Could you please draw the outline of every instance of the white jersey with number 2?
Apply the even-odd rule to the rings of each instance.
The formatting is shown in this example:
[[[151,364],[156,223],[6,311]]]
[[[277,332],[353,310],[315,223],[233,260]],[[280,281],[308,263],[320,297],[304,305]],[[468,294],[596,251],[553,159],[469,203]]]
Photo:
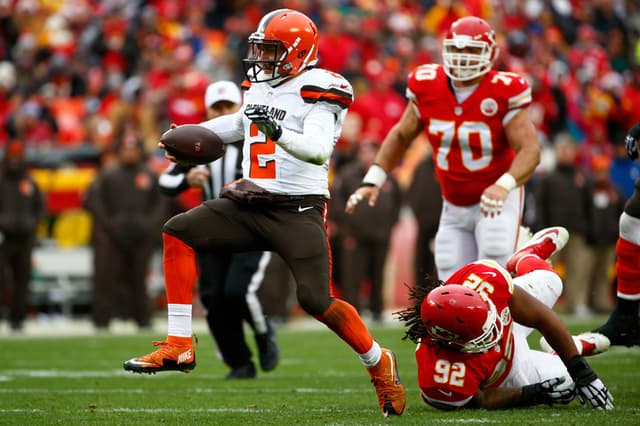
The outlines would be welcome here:
[[[322,123],[323,132],[332,132],[331,150],[339,138],[346,111],[353,100],[353,89],[349,82],[338,74],[322,69],[311,69],[273,88],[266,83],[253,83],[245,94],[242,109],[234,114],[213,119],[200,124],[216,132],[225,143],[244,137],[243,160],[243,177],[252,181],[263,188],[274,193],[294,195],[321,195],[329,197],[328,183],[329,157],[321,164],[317,164],[297,158],[263,134],[258,129],[243,113],[248,106],[264,108],[273,119],[285,129],[303,136],[305,144],[314,144],[314,134],[305,134],[305,121],[310,114],[314,114],[322,110],[327,119],[326,126]]]

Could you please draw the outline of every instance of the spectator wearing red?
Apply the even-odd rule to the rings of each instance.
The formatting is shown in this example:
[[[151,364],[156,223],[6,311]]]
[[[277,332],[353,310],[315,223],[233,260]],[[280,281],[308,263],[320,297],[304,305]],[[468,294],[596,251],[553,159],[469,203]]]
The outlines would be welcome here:
[[[19,108],[11,115],[7,118],[7,127],[9,134],[12,138],[21,140],[24,145],[48,149],[56,144],[57,140],[56,133],[58,129],[55,121],[49,111],[43,104],[41,99],[34,95],[19,106]]]
[[[365,75],[369,77],[370,86],[366,92],[358,95],[349,110],[358,114],[363,118],[363,133],[364,137],[370,140],[376,140],[381,141],[391,129],[401,116],[406,106],[406,100],[394,90],[393,84],[394,80],[392,74],[383,68],[382,64],[377,61],[369,61],[365,66]]]
[[[14,65],[8,61],[2,61],[0,64],[0,145],[2,145],[9,140],[9,134],[7,131],[7,121],[12,111],[13,107],[11,100],[16,83],[16,73]]]
[[[358,19],[356,16],[350,16],[344,17],[337,9],[331,8],[327,8],[322,15],[323,31],[321,32],[319,42],[319,55],[322,67],[331,71],[339,73],[343,72],[349,59],[354,56],[359,56],[359,49],[358,42],[352,34],[344,31],[343,25],[349,20]]]
[[[190,65],[193,59],[193,51],[190,45],[186,43],[182,43],[174,50],[173,57],[175,64],[175,74],[173,75],[171,88],[167,100],[167,113],[170,122],[180,125],[187,123],[199,122],[205,114],[205,110],[202,101],[202,95],[209,83],[207,76],[194,67]]]
[[[629,80],[623,87],[620,106],[620,112],[622,119],[622,128],[625,129],[631,128],[635,123],[640,122],[640,108],[638,107],[640,104],[640,64],[637,63],[632,66]]]
[[[609,59],[606,51],[597,41],[597,34],[591,25],[583,24],[578,29],[576,43],[569,47],[567,58],[570,69],[572,73],[581,74],[588,80],[595,79],[610,70]]]

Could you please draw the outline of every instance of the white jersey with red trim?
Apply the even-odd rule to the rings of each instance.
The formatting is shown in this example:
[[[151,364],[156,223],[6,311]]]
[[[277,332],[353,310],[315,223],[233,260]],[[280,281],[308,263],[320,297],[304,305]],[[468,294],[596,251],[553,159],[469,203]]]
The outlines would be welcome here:
[[[511,369],[514,351],[514,338],[512,332],[512,321],[508,305],[514,291],[511,277],[507,271],[496,263],[489,260],[481,260],[467,265],[457,271],[444,284],[460,284],[472,289],[493,302],[504,324],[503,337],[495,347],[484,353],[465,353],[445,347],[432,338],[424,338],[416,350],[416,357],[418,368],[418,380],[423,400],[436,408],[459,408],[469,402],[480,388],[497,387],[504,381]]]
[[[458,102],[452,86],[441,65],[425,64],[414,69],[409,76],[407,86],[407,97],[412,102],[433,148],[437,176],[445,199],[456,206],[468,206],[479,202],[482,192],[508,170],[515,155],[506,138],[504,127],[517,111],[531,104],[531,89],[523,78],[517,74],[492,70],[483,77],[479,84],[464,101]]]
[[[339,138],[347,109],[353,101],[353,90],[351,84],[340,75],[323,69],[311,69],[275,87],[265,83],[252,83],[244,96],[243,108],[238,112],[222,120],[216,119],[200,124],[215,131],[225,142],[234,138],[242,131],[244,136],[243,159],[243,178],[250,180],[272,193],[295,195],[321,195],[329,197],[328,183],[329,159],[319,165],[304,161],[295,157],[263,134],[258,129],[244,114],[246,107],[256,107],[265,109],[272,118],[285,129],[301,134],[304,130],[304,121],[312,110],[320,108],[331,113],[332,120],[325,125],[332,130],[334,146]],[[308,135],[309,143],[313,143],[313,135]]]

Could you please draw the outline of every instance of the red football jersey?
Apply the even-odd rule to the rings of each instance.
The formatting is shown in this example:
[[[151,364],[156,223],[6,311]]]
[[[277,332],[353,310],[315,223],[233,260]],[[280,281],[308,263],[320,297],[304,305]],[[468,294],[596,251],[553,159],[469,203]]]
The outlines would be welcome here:
[[[514,111],[527,107],[531,102],[531,90],[526,81],[518,74],[493,70],[486,74],[477,87],[463,103],[458,103],[450,82],[441,65],[425,64],[414,69],[409,76],[407,87],[407,97],[414,102],[415,106],[433,149],[437,176],[445,199],[455,205],[464,206],[478,203],[483,190],[497,180],[503,173],[507,172],[515,155],[506,138],[504,130],[505,117],[511,117]]]
[[[493,261],[482,260],[467,265],[457,271],[444,284],[461,284],[492,300],[504,325],[502,338],[496,346],[484,353],[463,353],[453,349],[446,348],[435,340],[428,337],[423,339],[416,351],[416,359],[418,367],[418,380],[424,402],[437,407],[461,407],[471,400],[479,388],[496,387],[506,378],[511,368],[514,350],[513,345],[514,340],[511,331],[512,321],[508,305],[513,293],[513,284],[509,273]]]

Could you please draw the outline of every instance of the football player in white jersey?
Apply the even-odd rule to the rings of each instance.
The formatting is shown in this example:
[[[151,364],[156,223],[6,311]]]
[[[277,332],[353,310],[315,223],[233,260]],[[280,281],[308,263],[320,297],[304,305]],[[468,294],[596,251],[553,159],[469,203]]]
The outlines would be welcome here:
[[[254,332],[261,367],[263,371],[272,371],[279,363],[279,350],[275,336],[275,330],[265,315],[260,299],[257,293],[265,278],[267,268],[272,256],[271,252],[263,251],[236,253],[202,250],[196,254],[199,273],[198,288],[201,302],[206,310],[206,318],[209,329],[216,342],[220,358],[231,370],[224,378],[231,379],[255,378],[257,373],[250,348],[245,339],[244,322],[248,323]],[[172,163],[159,178],[160,191],[169,196],[174,197],[193,187],[202,189],[203,200],[218,198],[222,186],[242,177],[241,163],[243,140],[226,145],[224,156],[206,165],[195,166]],[[207,111],[207,120],[238,111],[242,105],[242,92],[234,82],[222,80],[210,84],[205,91],[204,104]]]
[[[266,250],[279,253],[289,266],[296,280],[298,302],[305,311],[331,329],[355,351],[368,371],[376,390],[380,407],[385,415],[401,415],[405,405],[405,392],[398,376],[395,357],[392,351],[379,347],[353,306],[334,297],[330,284],[331,265],[327,231],[327,214],[329,157],[340,134],[346,110],[353,100],[353,88],[342,76],[316,67],[319,35],[315,25],[305,14],[289,9],[279,9],[266,14],[250,37],[248,58],[244,61],[247,79],[252,83],[245,95],[243,106],[239,112],[214,119],[200,124],[216,132],[225,143],[243,139],[243,178],[225,187],[219,199],[211,200],[169,220],[163,229],[165,285],[168,303],[168,337],[164,342],[154,342],[160,349],[147,355],[124,362],[124,369],[142,374],[168,370],[188,371],[196,367],[192,337],[192,294],[197,275],[194,250],[202,248],[235,252]]]

